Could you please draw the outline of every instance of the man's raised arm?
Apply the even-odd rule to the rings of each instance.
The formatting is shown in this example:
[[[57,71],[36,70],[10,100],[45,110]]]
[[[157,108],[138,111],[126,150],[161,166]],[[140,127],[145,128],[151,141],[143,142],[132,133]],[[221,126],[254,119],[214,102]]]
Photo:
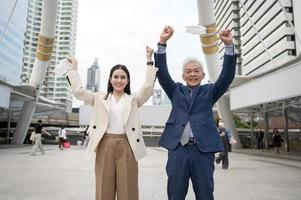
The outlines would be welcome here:
[[[160,36],[160,39],[158,45],[158,49],[154,56],[155,58],[155,65],[158,69],[157,77],[161,86],[170,99],[176,86],[175,82],[172,79],[170,75],[167,67],[166,54],[166,48],[167,42],[172,36],[174,31],[172,27],[170,26],[165,26]]]

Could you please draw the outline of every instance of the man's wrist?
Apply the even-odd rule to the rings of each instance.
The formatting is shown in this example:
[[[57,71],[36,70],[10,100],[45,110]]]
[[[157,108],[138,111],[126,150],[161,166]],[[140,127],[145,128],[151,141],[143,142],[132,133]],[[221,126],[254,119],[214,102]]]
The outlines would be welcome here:
[[[231,45],[225,45],[225,55],[235,55],[234,44],[229,44]]]
[[[158,51],[157,49],[156,54],[165,54],[166,52],[166,44],[162,44],[158,43]]]
[[[166,42],[159,41],[158,44],[158,45],[166,47],[167,46]]]
[[[223,44],[225,45],[233,45],[233,40],[232,42],[226,43]]]

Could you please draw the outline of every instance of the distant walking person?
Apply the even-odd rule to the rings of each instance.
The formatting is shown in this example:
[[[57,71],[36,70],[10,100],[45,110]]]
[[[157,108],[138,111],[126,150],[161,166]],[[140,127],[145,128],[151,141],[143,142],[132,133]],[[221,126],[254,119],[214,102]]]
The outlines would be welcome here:
[[[229,159],[228,155],[230,148],[229,139],[230,141],[231,136],[229,137],[230,134],[228,132],[230,131],[225,129],[224,124],[221,119],[220,121],[219,119],[218,125],[217,123],[219,133],[223,144],[224,150],[218,154],[218,157],[216,158],[216,162],[218,165],[221,161],[222,163],[222,168],[224,169],[228,169],[229,165]]]
[[[257,132],[256,133],[257,147],[257,148],[259,151],[263,151],[264,144],[263,146],[264,133],[261,128],[258,128]]]
[[[43,129],[42,122],[42,120],[38,120],[38,122],[35,127],[36,136],[35,141],[33,148],[31,152],[31,155],[35,155],[35,152],[36,154],[38,147],[39,149],[40,150],[42,155],[44,154],[44,151],[41,139],[42,132],[50,136],[50,135],[47,131]]]
[[[67,138],[66,135],[66,131],[63,126],[62,126],[60,130],[58,131],[59,141],[59,147],[62,151],[64,149],[63,146],[64,142]]]
[[[277,154],[281,153],[280,152],[281,143],[283,140],[277,128],[274,128],[273,131],[273,145],[275,149]]]

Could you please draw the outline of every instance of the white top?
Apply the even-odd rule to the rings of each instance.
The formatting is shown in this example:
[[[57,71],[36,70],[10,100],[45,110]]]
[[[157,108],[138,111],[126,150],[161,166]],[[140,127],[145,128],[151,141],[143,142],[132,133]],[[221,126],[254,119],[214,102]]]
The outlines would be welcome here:
[[[112,134],[124,134],[125,132],[125,126],[122,117],[122,113],[124,109],[124,102],[123,97],[122,95],[118,102],[115,99],[113,95],[111,95],[112,100],[111,103],[110,119],[109,122],[106,132]]]
[[[58,132],[58,136],[61,138],[67,139],[66,134],[66,130],[64,129],[60,129]]]

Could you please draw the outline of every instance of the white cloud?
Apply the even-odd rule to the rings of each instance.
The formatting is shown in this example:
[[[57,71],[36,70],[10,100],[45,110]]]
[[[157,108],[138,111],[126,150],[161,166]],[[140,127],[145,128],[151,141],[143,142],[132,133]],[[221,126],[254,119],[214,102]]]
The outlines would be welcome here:
[[[98,57],[101,71],[101,90],[106,92],[106,88],[109,72],[112,66],[119,63],[126,65],[131,73],[131,90],[134,92],[138,90],[143,83],[146,66],[145,50],[145,46],[149,45],[155,49],[162,29],[166,25],[172,25],[176,31],[182,29],[188,25],[197,25],[197,9],[195,0],[116,0],[101,1],[101,0],[79,0],[77,36],[76,57],[78,61],[81,78],[83,83],[86,83],[86,77],[87,69],[93,64],[94,58]],[[191,34],[175,33],[168,43],[168,49],[167,53],[170,72],[175,81],[181,81],[181,69],[182,61],[187,57],[196,57],[204,61],[199,37]],[[83,103],[75,100],[74,100],[73,106],[77,107]],[[156,82],[156,88],[161,87]]]

